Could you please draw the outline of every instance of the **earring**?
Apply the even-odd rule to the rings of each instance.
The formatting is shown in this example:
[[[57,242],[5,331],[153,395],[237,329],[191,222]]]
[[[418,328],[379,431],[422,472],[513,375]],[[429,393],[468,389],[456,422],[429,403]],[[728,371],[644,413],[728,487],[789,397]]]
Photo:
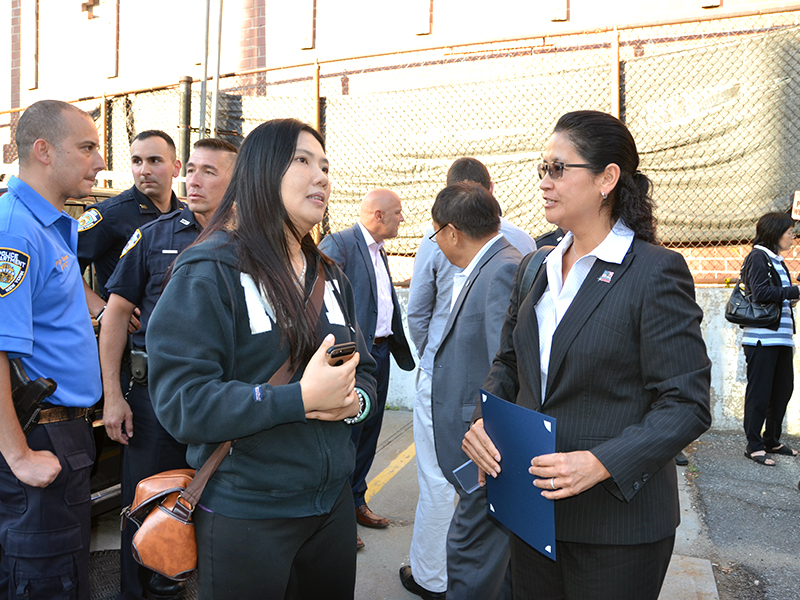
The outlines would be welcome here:
[[[605,200],[607,199],[608,195],[606,192],[601,192],[602,199]]]

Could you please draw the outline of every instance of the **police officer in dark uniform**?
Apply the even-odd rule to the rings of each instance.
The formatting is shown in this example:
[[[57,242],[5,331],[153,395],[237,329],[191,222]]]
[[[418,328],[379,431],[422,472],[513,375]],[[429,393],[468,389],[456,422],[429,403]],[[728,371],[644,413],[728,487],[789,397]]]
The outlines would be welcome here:
[[[536,247],[541,248],[547,246],[556,246],[561,240],[565,234],[565,233],[560,227],[556,229],[536,238]]]
[[[176,155],[176,147],[171,137],[161,130],[147,130],[138,134],[131,143],[131,161],[134,186],[118,195],[91,206],[79,219],[78,255],[82,272],[93,262],[100,291],[99,297],[85,284],[86,299],[91,313],[99,322],[102,317],[108,294],[106,283],[117,264],[123,248],[135,230],[161,216],[180,209],[182,205],[172,190],[173,178],[179,175],[181,164]]]
[[[135,231],[121,253],[120,261],[106,284],[110,294],[103,318],[100,336],[100,353],[105,397],[104,424],[109,437],[124,445],[122,472],[122,505],[127,506],[133,499],[136,485],[142,479],[166,470],[189,467],[185,460],[186,446],[175,441],[161,426],[152,409],[147,384],[147,362],[145,334],[150,316],[161,293],[167,272],[179,253],[193,243],[218,206],[228,185],[237,149],[227,142],[216,139],[204,139],[197,142],[187,164],[186,178],[188,206],[179,211],[165,215]],[[121,556],[121,599],[142,599],[144,590],[156,598],[172,598],[181,595],[181,585],[154,574],[136,563],[130,550],[134,529],[129,526],[122,531]],[[120,365],[125,346],[128,323],[137,305],[141,311],[141,329],[131,335],[131,373],[121,373]]]
[[[89,480],[95,449],[86,411],[100,398],[101,384],[96,342],[87,309],[77,257],[77,222],[63,211],[67,199],[89,196],[97,173],[104,168],[96,126],[88,114],[62,101],[46,100],[31,105],[19,119],[16,135],[19,157],[19,176],[8,181],[9,190],[0,201],[0,404],[0,598],[27,598],[34,600],[65,598],[89,599],[89,554],[91,507]],[[16,416],[12,396],[10,360],[19,359],[29,378],[53,378],[58,386],[44,404],[38,423],[25,435]]]

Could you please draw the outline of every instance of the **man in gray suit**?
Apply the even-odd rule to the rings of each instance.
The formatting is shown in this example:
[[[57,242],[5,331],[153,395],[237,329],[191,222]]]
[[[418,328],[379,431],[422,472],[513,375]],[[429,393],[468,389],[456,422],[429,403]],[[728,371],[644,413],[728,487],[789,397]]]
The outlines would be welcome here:
[[[322,251],[339,264],[352,284],[355,297],[356,318],[377,365],[374,375],[377,383],[377,411],[366,423],[352,427],[351,436],[356,449],[356,465],[351,481],[358,523],[366,527],[383,528],[388,527],[388,520],[373,513],[366,504],[364,497],[367,487],[366,478],[374,458],[387,396],[391,353],[401,369],[410,371],[416,366],[405,336],[399,304],[393,287],[386,254],[383,248],[385,240],[396,237],[403,220],[401,199],[389,189],[375,189],[363,198],[359,221],[348,229],[328,235],[318,245]],[[359,549],[364,546],[358,538]]]
[[[409,331],[420,357],[414,405],[414,433],[419,491],[413,535],[409,555],[411,568],[407,571],[423,591],[444,593],[447,587],[446,538],[454,512],[455,489],[445,477],[439,465],[433,440],[431,385],[433,374],[433,364],[451,308],[453,277],[462,270],[448,261],[432,237],[434,229],[430,227],[421,240],[415,259],[407,313]],[[447,173],[447,186],[464,180],[478,183],[491,193],[495,187],[487,167],[474,157],[461,157],[453,162]],[[500,216],[500,232],[523,256],[535,250],[536,245],[532,237]]]
[[[522,256],[498,231],[500,225],[499,206],[487,189],[474,182],[459,182],[445,188],[437,197],[432,209],[436,242],[448,261],[463,271],[454,276],[450,310],[433,363],[431,394],[435,451],[440,469],[459,494],[459,502],[447,535],[447,597],[461,600],[510,598],[510,583],[507,577],[509,554],[507,534],[488,517],[485,489],[480,489],[468,495],[459,485],[451,472],[468,459],[461,449],[461,441],[469,425],[481,386],[497,350],[515,272]],[[399,573],[405,588],[425,598],[443,598],[446,594],[423,587],[414,580],[411,567],[405,566]]]

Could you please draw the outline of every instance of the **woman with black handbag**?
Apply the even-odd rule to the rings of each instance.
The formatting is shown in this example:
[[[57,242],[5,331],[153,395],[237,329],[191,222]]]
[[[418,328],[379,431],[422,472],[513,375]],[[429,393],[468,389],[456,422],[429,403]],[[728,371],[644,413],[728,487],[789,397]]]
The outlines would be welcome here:
[[[775,466],[775,461],[766,454],[778,454],[795,457],[797,452],[780,442],[781,429],[787,406],[793,391],[793,334],[795,329],[792,305],[800,296],[800,288],[792,284],[781,253],[791,250],[794,223],[789,214],[774,212],[763,215],[757,222],[753,249],[745,259],[742,271],[746,293],[751,294],[754,302],[781,303],[782,307],[780,318],[772,325],[761,327],[745,327],[742,343],[747,365],[747,382],[744,411],[744,427],[747,440],[746,457],[764,466]]]

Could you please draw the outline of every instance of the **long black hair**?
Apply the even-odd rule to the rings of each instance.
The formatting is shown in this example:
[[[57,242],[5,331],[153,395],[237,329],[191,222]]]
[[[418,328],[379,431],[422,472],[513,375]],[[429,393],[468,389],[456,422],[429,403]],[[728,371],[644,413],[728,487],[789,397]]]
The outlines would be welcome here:
[[[564,133],[584,162],[590,165],[589,170],[596,175],[602,173],[608,164],[614,163],[620,167],[619,181],[600,206],[609,212],[612,222],[621,218],[639,239],[656,244],[656,220],[653,214],[652,183],[649,178],[638,170],[639,158],[635,142],[626,126],[618,119],[605,113],[587,110],[571,112],[563,115],[556,124],[554,133]]]
[[[305,314],[305,299],[296,286],[296,278],[291,266],[287,233],[298,241],[311,269],[320,261],[324,264],[330,263],[319,251],[310,233],[301,234],[291,220],[284,206],[281,194],[281,182],[293,159],[300,133],[306,132],[314,136],[324,150],[324,140],[318,132],[308,125],[294,119],[276,119],[261,124],[246,137],[240,148],[229,185],[217,210],[199,240],[205,239],[217,231],[226,231],[238,244],[238,268],[253,278],[259,288],[264,290],[273,306],[282,341],[289,342],[292,366],[310,357],[318,346],[315,333]]]
[[[779,253],[778,245],[781,238],[787,230],[793,227],[794,222],[789,214],[780,212],[772,212],[762,215],[758,220],[756,226],[756,235],[752,245],[759,245],[767,248],[775,254]]]

